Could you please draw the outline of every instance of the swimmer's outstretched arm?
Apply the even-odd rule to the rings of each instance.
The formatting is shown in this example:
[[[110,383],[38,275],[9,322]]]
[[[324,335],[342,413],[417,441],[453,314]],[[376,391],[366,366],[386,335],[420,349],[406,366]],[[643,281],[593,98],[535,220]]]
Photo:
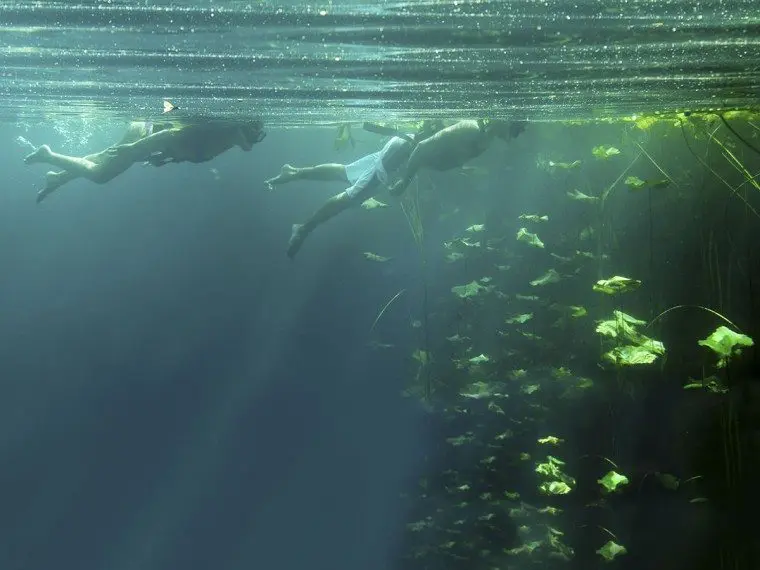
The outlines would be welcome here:
[[[120,144],[111,147],[111,153],[118,155],[128,153],[134,161],[147,160],[150,155],[164,151],[168,145],[183,129],[180,127],[173,127],[155,132],[132,143]]]
[[[327,163],[314,166],[296,168],[289,164],[284,164],[279,175],[265,181],[265,183],[271,190],[273,186],[296,180],[329,181],[335,181],[348,183],[348,179],[345,165],[336,163]]]

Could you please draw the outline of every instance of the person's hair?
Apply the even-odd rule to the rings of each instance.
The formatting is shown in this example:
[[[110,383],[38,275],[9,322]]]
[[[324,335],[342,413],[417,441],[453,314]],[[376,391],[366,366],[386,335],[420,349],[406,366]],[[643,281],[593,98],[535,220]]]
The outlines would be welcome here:
[[[443,121],[435,119],[433,120],[427,119],[423,120],[422,124],[415,138],[419,141],[424,140],[432,136],[444,128],[445,128]]]

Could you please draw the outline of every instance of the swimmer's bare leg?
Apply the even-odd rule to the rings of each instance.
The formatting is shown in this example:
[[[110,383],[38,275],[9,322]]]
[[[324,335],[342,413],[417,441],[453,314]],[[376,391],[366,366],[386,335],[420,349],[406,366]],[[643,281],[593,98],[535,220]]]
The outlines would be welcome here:
[[[53,152],[48,145],[42,145],[35,151],[24,158],[25,164],[45,163],[62,169],[74,174],[75,177],[81,177],[90,178],[93,173],[97,171],[98,165],[86,157],[82,158],[63,155]]]
[[[296,168],[289,164],[284,164],[279,175],[264,181],[271,191],[274,186],[295,180],[332,181],[348,182],[345,165],[334,163],[327,163],[308,167]]]
[[[79,177],[67,171],[55,172],[51,171],[46,174],[46,180],[45,187],[37,193],[37,197],[36,202],[39,203],[45,199],[46,197],[66,183]]]
[[[354,200],[345,191],[332,197],[303,224],[296,224],[292,226],[292,234],[288,245],[287,254],[292,260],[301,247],[307,236],[319,226],[349,208],[354,204]]]

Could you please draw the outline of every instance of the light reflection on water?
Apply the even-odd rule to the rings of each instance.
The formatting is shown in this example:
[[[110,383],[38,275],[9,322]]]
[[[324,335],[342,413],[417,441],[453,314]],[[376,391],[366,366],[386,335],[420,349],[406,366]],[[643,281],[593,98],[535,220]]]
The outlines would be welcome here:
[[[91,114],[132,118],[154,115],[165,96],[200,115],[235,116],[258,112],[271,124],[307,124],[366,119],[379,120],[474,116],[518,116],[536,120],[583,118],[611,114],[708,107],[745,107],[757,104],[760,91],[760,13],[752,0],[694,2],[690,0],[637,1],[633,0],[577,1],[508,0],[476,2],[322,2],[317,4],[241,2],[120,2],[116,1],[38,2],[0,0],[0,118],[9,121],[61,114]]]

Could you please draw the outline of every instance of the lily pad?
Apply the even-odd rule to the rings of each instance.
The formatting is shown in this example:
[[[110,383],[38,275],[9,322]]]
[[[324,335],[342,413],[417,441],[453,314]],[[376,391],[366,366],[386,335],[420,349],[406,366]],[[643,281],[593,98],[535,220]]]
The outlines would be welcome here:
[[[528,232],[526,228],[520,228],[518,232],[516,237],[517,241],[520,241],[537,248],[544,248],[545,246],[543,242],[539,238],[536,234]]]
[[[560,274],[554,269],[549,269],[546,273],[534,280],[530,282],[530,286],[544,286],[553,283],[560,282],[561,278]]]
[[[608,494],[616,491],[621,487],[629,483],[629,478],[614,471],[610,471],[605,476],[598,480],[599,483]]]
[[[593,287],[593,290],[599,292],[611,295],[632,291],[637,289],[641,286],[642,282],[638,280],[620,276],[614,276],[608,279],[599,280]]]
[[[732,357],[741,354],[741,347],[750,347],[754,345],[754,341],[749,336],[739,333],[733,331],[724,326],[720,326],[705,339],[698,341],[698,344],[709,348],[717,354],[719,358],[717,366],[720,368],[724,367]]]
[[[624,546],[618,544],[613,541],[608,541],[605,545],[596,551],[605,561],[610,562],[616,558],[617,556],[626,554],[628,552]]]

